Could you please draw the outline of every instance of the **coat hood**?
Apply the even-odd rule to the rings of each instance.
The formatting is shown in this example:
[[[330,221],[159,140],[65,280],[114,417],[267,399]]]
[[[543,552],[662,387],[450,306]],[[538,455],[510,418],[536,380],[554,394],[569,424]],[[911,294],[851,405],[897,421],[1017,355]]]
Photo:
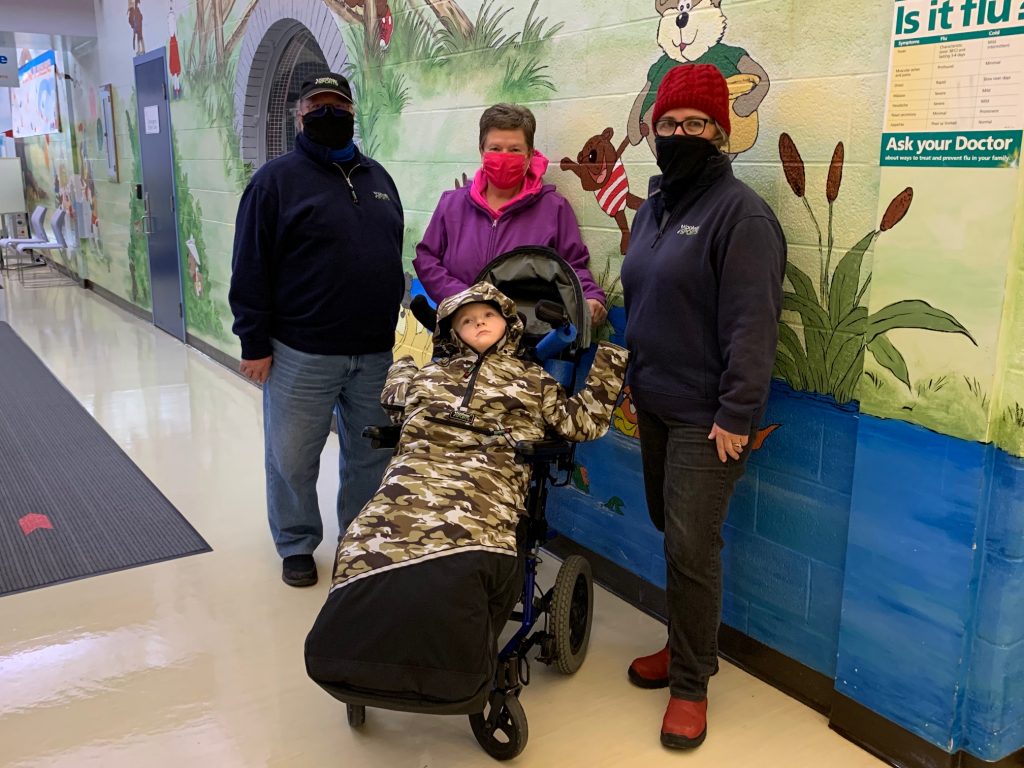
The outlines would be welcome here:
[[[493,304],[499,308],[507,323],[505,337],[498,343],[496,351],[509,356],[515,355],[524,331],[523,323],[517,312],[515,303],[491,284],[486,282],[479,282],[467,289],[443,300],[438,307],[436,324],[433,338],[435,345],[455,345],[460,354],[476,354],[452,329],[452,318],[458,309],[467,304],[481,302]]]

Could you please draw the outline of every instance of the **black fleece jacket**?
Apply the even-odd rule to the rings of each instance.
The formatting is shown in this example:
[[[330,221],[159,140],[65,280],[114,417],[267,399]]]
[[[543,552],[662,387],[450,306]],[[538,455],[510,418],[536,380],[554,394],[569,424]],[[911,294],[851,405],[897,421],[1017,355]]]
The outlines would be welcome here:
[[[235,318],[233,330],[240,338],[243,359],[258,359],[271,355],[271,337],[301,352],[328,355],[356,355],[387,351],[393,346],[398,314],[405,287],[401,258],[404,221],[400,199],[393,180],[380,164],[358,152],[346,170],[330,161],[329,150],[298,134],[295,150],[265,164],[254,174],[240,201],[236,223],[229,301]]]
[[[660,176],[652,179],[650,195],[634,217],[629,247],[621,272],[627,318],[626,341],[631,357],[627,380],[636,406],[659,416],[710,429],[713,422],[731,433],[748,434],[761,418],[765,408],[776,351],[786,257],[785,237],[773,212],[755,192],[734,177],[729,160],[724,156],[712,158],[694,184],[667,213],[659,190]]]

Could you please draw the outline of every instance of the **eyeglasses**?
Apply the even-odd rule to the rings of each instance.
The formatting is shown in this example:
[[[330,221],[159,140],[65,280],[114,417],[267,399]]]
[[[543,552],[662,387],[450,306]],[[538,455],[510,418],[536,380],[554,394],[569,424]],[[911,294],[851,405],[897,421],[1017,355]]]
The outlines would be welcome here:
[[[329,112],[336,117],[340,117],[352,113],[351,107],[347,105],[337,105],[325,104],[309,110],[302,114],[303,117],[309,117],[318,118],[326,116]]]
[[[694,136],[699,136],[704,132],[708,124],[716,125],[715,121],[711,118],[687,117],[680,121],[670,117],[662,117],[655,124],[655,132],[657,136],[664,137],[668,137],[674,135],[679,127],[681,127],[685,135]]]

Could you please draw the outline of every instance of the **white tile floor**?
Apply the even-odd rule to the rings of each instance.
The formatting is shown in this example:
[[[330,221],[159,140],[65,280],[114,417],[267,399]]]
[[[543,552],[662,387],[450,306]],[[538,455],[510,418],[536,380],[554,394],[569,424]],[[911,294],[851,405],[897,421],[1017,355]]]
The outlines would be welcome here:
[[[311,766],[453,768],[493,764],[475,742],[465,717],[427,717],[369,709],[366,728],[357,733],[347,727],[344,708],[305,677],[301,644],[326,594],[331,551],[325,543],[317,553],[322,583],[301,591],[284,586],[264,518],[260,399],[257,389],[209,359],[79,287],[28,289],[9,283],[0,295],[0,313],[208,541],[214,552],[0,598],[0,765],[22,768],[49,766],[84,768]],[[662,749],[657,737],[667,693],[637,690],[626,682],[625,667],[633,656],[655,650],[664,639],[663,626],[600,589],[590,652],[582,671],[569,679],[535,665],[534,681],[521,697],[529,719],[530,743],[514,764],[525,766],[757,766],[763,768],[873,768],[883,764],[829,730],[823,717],[726,663],[712,683],[709,736],[704,746],[688,755]],[[336,444],[325,449],[320,490],[323,509],[332,509],[336,484]]]

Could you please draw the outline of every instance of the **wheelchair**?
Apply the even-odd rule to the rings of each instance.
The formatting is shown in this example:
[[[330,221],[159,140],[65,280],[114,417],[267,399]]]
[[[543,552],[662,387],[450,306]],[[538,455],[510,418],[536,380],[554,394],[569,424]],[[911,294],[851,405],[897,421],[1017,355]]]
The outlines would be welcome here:
[[[499,652],[491,689],[482,710],[467,713],[472,731],[483,750],[498,761],[514,758],[524,750],[528,740],[528,722],[520,697],[531,681],[531,656],[536,648],[535,660],[566,674],[574,674],[584,662],[588,649],[593,617],[593,583],[589,561],[576,554],[562,562],[552,586],[544,591],[537,581],[541,546],[555,535],[548,526],[544,512],[550,488],[568,485],[574,466],[575,444],[557,437],[516,443],[515,462],[530,467],[526,504],[516,532],[523,582],[518,602],[508,621],[519,625]],[[476,281],[487,280],[515,302],[526,330],[519,353],[543,364],[571,395],[574,391],[582,355],[590,344],[589,317],[579,281],[573,269],[550,248],[519,248],[497,257],[481,272]],[[348,724],[358,728],[365,723],[367,705],[414,711],[440,711],[426,707],[419,709],[405,699],[389,707],[387,702],[362,703],[368,699],[328,691],[346,703]],[[401,425],[367,427],[363,433],[376,448],[397,448],[401,434]],[[433,332],[433,311],[421,297],[410,307],[418,321]],[[445,348],[435,348],[435,356],[445,356]]]

